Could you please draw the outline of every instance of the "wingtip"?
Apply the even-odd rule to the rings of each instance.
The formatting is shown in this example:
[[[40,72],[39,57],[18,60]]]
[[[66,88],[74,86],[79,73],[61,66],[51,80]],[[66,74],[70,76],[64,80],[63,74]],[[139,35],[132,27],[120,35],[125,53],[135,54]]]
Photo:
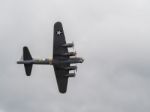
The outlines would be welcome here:
[[[23,46],[23,50],[24,50],[29,48],[27,46]]]
[[[62,94],[66,94],[66,91],[61,92],[63,91],[58,91]]]
[[[62,25],[63,24],[59,21],[58,21],[56,22],[55,22],[54,26],[58,25]]]
[[[64,94],[68,91],[65,89],[64,90],[60,90],[58,91],[62,94]]]
[[[26,70],[26,76],[31,76],[31,73],[28,73]]]

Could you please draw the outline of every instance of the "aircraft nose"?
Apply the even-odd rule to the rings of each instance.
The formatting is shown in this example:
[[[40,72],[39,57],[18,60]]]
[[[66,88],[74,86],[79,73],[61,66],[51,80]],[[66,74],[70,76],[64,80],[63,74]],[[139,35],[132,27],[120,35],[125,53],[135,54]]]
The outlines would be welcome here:
[[[80,62],[83,63],[84,61],[83,57],[82,59],[81,57]]]

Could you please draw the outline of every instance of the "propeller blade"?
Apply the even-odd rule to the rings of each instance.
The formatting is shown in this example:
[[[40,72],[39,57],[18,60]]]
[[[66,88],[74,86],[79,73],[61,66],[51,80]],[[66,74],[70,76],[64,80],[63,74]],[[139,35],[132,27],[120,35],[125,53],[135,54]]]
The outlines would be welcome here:
[[[75,51],[74,44],[74,42],[72,42],[73,44],[73,51]]]
[[[76,74],[77,72],[78,66],[75,71],[76,71]],[[77,66],[77,64],[74,65]]]

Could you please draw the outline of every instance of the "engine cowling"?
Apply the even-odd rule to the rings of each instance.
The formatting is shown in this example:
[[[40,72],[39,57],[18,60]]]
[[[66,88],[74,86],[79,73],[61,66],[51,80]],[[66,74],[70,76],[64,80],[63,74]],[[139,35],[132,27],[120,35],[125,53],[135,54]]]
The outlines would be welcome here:
[[[64,76],[68,77],[75,77],[75,73],[70,73]]]
[[[74,47],[74,43],[67,43],[60,46],[64,47]]]
[[[59,54],[62,56],[76,56],[77,53],[75,52],[67,52],[69,53]]]
[[[77,66],[70,66],[68,67],[63,68],[66,70],[77,70]]]

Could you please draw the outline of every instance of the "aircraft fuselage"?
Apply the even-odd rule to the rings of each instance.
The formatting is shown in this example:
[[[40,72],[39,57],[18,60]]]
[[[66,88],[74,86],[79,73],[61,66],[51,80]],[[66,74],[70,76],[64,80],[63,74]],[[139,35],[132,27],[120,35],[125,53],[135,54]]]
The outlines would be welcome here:
[[[83,61],[83,59],[78,57],[74,57],[76,58],[70,58],[66,60],[62,60],[50,59],[38,59],[24,60],[17,61],[17,64],[34,64],[49,65],[55,65],[59,66],[57,65],[67,64],[82,63]]]

